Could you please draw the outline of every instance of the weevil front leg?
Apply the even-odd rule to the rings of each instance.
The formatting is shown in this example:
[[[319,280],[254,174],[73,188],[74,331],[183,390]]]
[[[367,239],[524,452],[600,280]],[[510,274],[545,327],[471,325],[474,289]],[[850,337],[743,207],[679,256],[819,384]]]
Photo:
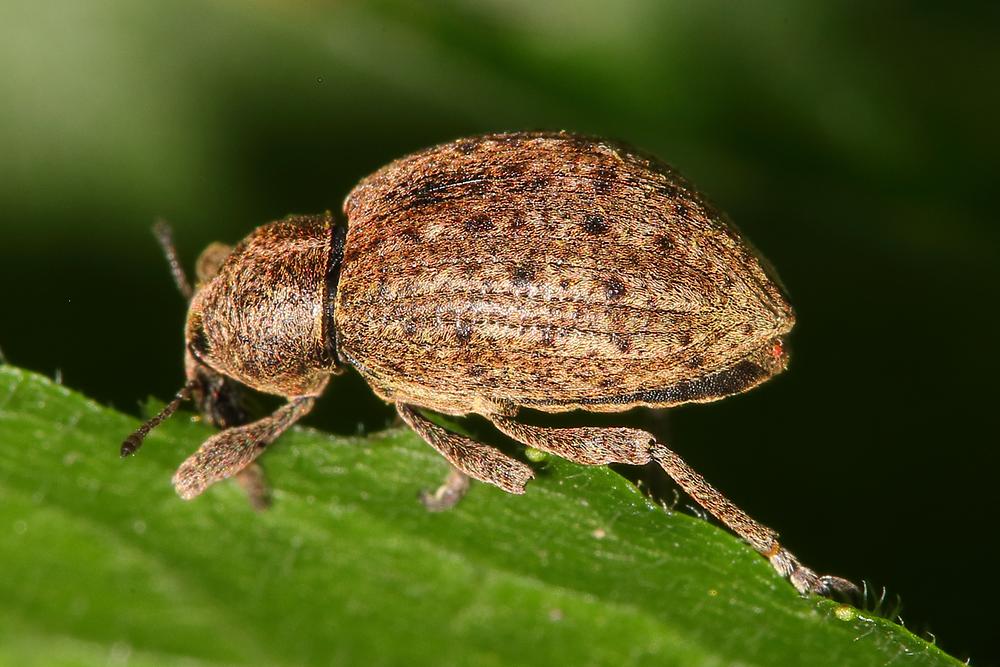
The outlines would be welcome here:
[[[781,575],[789,580],[801,594],[814,593],[822,595],[856,593],[858,589],[853,583],[839,577],[818,575],[804,566],[778,542],[777,532],[757,522],[719,492],[675,453],[647,432],[638,429],[614,427],[606,428],[549,428],[526,425],[508,416],[490,415],[490,419],[498,429],[519,442],[581,464],[596,465],[611,463],[642,464],[655,460],[688,495],[766,558]]]
[[[243,393],[238,383],[200,363],[187,350],[185,362],[191,397],[204,419],[213,426],[220,429],[226,429],[246,424],[249,419],[243,404]],[[175,284],[182,296],[189,302],[195,292],[185,272],[175,245],[171,226],[164,219],[158,219],[152,230],[167,260]],[[263,470],[258,464],[252,463],[235,475],[236,480],[244,490],[252,507],[259,511],[266,509],[271,501]],[[212,279],[232,250],[231,246],[220,243],[213,243],[202,252],[196,263],[196,277],[200,284]]]
[[[411,406],[396,402],[396,408],[402,419],[429,444],[447,459],[462,476],[467,476],[496,486],[510,493],[522,495],[526,483],[534,476],[530,467],[504,454],[495,448],[448,431],[435,424],[415,411]],[[429,507],[429,509],[446,509],[457,501],[465,493],[461,486],[468,481],[449,473],[449,480],[458,490],[448,490],[449,482],[444,485],[445,489],[442,493],[442,506]]]
[[[208,439],[201,447],[180,466],[173,478],[174,487],[183,499],[194,498],[215,482],[231,477],[247,468],[264,450],[267,446],[312,409],[316,398],[308,396],[294,398],[267,417],[251,423],[226,429]]]

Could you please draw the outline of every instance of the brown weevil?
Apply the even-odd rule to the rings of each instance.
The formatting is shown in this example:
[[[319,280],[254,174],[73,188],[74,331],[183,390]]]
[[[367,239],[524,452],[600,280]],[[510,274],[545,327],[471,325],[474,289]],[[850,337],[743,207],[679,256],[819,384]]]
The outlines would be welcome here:
[[[146,433],[191,397],[210,423],[223,428],[177,469],[173,482],[180,496],[189,500],[217,481],[236,475],[257,485],[251,464],[266,447],[311,409],[333,375],[352,365],[382,399],[393,404],[404,421],[454,466],[446,485],[424,499],[430,509],[444,509],[461,498],[470,477],[521,494],[534,472],[524,462],[431,422],[420,410],[453,415],[480,414],[516,442],[583,464],[658,463],[686,493],[750,544],[802,593],[848,592],[855,586],[842,578],[816,575],[780,545],[775,532],[751,519],[651,434],[632,428],[554,428],[529,425],[518,419],[519,410],[612,412],[711,401],[751,389],[787,367],[784,339],[794,325],[794,314],[771,268],[730,223],[672,168],[623,144],[565,133],[515,133],[464,138],[399,159],[361,181],[344,200],[345,223],[326,215],[292,217],[260,227],[237,246],[211,245],[197,262],[198,288],[188,286],[165,228],[158,229],[179,286],[190,298],[186,327],[186,383],[171,403],[124,442],[122,456],[135,452]],[[241,385],[288,399],[274,414],[250,423],[232,393]]]

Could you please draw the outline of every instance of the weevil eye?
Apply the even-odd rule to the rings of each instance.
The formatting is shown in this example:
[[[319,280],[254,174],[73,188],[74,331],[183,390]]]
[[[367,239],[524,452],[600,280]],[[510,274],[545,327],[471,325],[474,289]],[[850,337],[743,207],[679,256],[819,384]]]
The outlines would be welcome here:
[[[187,348],[195,359],[202,364],[206,364],[206,359],[209,354],[209,342],[200,318],[189,328]]]

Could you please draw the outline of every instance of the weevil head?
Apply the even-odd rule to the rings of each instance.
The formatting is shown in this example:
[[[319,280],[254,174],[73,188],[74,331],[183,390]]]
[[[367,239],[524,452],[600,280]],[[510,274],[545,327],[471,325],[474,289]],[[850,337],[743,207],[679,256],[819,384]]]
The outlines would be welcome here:
[[[340,258],[334,251],[335,239],[333,218],[328,215],[292,217],[260,227],[232,250],[224,260],[215,262],[215,275],[204,275],[190,303],[186,326],[186,345],[190,359],[259,391],[284,396],[318,395],[322,390],[330,374],[338,371],[334,339],[332,308],[336,269]],[[211,266],[214,262],[204,257],[198,267]]]

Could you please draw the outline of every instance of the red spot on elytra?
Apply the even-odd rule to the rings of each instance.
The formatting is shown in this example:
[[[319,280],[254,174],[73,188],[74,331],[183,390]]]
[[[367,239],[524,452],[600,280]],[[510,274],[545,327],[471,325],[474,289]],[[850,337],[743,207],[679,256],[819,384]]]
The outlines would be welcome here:
[[[771,354],[775,359],[779,359],[783,356],[784,352],[783,344],[779,339],[772,344],[771,350]]]

